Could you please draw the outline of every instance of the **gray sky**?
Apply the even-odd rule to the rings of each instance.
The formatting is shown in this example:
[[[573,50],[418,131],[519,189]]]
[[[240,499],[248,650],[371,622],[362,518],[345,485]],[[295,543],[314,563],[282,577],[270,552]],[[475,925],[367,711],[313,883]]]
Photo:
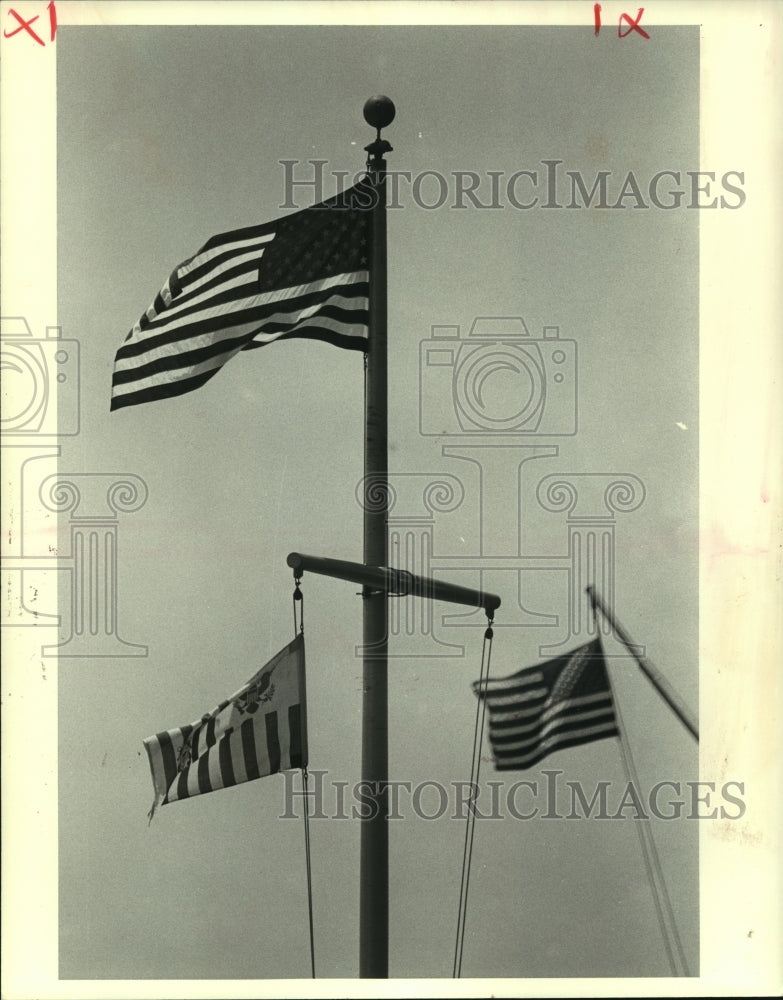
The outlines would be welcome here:
[[[698,169],[699,52],[697,28],[657,29],[651,42],[578,28],[126,27],[63,29],[58,38],[58,166],[59,324],[82,348],[82,432],[63,454],[63,470],[135,472],[149,487],[149,502],[119,524],[119,619],[122,638],[149,645],[148,658],[73,660],[60,673],[60,974],[69,978],[282,978],[309,974],[302,824],[281,818],[284,780],[278,776],[163,809],[147,828],[152,789],[141,738],[197,717],[240,684],[291,637],[289,550],[361,559],[361,514],[353,495],[361,473],[362,379],[360,356],[318,344],[286,342],[235,360],[207,386],[189,396],[107,415],[113,353],[173,267],[215,233],[276,217],[284,200],[282,159],[326,159],[327,169],[359,171],[371,133],[360,116],[366,97],[384,91],[397,103],[389,167],[417,172],[545,170],[540,161],[557,158],[591,182],[597,170],[612,170],[613,202],[629,170],[644,189],[656,171]],[[511,442],[557,444],[560,454],[524,465],[521,521],[525,551],[548,556],[566,551],[566,520],[534,506],[536,483],[552,473],[631,473],[647,488],[641,508],[616,518],[616,607],[619,616],[693,708],[697,706],[698,211],[623,210],[423,210],[403,188],[403,209],[389,215],[390,463],[392,474],[456,475],[466,490],[462,506],[434,526],[439,555],[478,553],[480,486],[475,465],[441,454],[447,440],[419,434],[419,346],[435,323],[469,327],[475,316],[524,316],[533,337],[550,324],[578,343],[578,435]],[[509,816],[477,830],[463,966],[465,976],[660,976],[669,973],[633,822],[518,820]],[[478,676],[481,622],[470,630],[439,624],[441,638],[466,646],[462,658],[391,660],[390,768],[396,780],[451,782],[469,777],[474,702],[469,683]],[[420,820],[409,809],[391,831],[391,975],[450,976],[464,823]],[[305,576],[311,767],[352,783],[360,775],[360,603],[351,584]],[[355,976],[358,950],[358,822],[312,821],[316,962],[320,976]],[[617,656],[609,665],[643,785],[697,778],[695,746],[630,660]],[[497,628],[492,673],[509,673],[539,660],[539,646],[566,641],[567,582],[561,572],[525,573],[526,606],[562,618],[559,628]],[[690,967],[698,967],[697,823],[653,824]],[[543,779],[539,767],[562,768],[564,780],[625,782],[614,740],[559,753],[521,777]],[[506,449],[510,479],[485,485],[509,522],[491,527],[495,545],[514,546],[519,523],[514,465],[522,451]],[[488,572],[511,612],[514,575]],[[469,566],[451,577],[475,585]],[[485,762],[481,779],[498,778]]]

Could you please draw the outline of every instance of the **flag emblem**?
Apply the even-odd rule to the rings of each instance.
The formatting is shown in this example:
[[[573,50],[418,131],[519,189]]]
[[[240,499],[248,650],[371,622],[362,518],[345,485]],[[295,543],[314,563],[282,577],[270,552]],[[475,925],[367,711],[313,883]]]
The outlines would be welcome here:
[[[253,684],[233,702],[240,714],[248,713],[253,714],[259,708],[262,703],[269,701],[274,697],[275,685],[270,683],[271,671],[265,671],[258,682]]]
[[[209,240],[195,255],[179,265],[116,353],[113,378],[111,409],[177,396],[204,385],[239,351],[260,347],[279,339],[302,338],[321,340],[346,349],[366,350],[368,337],[370,261],[370,227],[375,191],[366,180],[328,200],[275,221],[218,235]]]
[[[300,635],[279,652],[238,691],[194,723],[159,733],[143,741],[148,755],[156,799],[149,814],[150,821],[158,806],[220,789],[284,770],[307,766],[307,756],[304,638]],[[271,685],[270,678],[274,671],[276,683]]]
[[[613,700],[600,640],[596,640],[533,668],[526,668],[508,677],[473,683],[474,693],[485,698],[490,713],[489,737],[497,770],[522,770],[537,763],[554,751],[619,734]]]

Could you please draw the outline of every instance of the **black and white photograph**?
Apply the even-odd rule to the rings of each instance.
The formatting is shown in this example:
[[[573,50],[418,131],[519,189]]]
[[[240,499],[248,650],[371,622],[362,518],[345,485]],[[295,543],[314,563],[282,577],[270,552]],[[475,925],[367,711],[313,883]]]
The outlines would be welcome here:
[[[2,45],[3,878],[4,998],[90,997],[778,995],[783,985],[780,841],[780,272],[781,9],[773,3],[452,3],[3,2]]]

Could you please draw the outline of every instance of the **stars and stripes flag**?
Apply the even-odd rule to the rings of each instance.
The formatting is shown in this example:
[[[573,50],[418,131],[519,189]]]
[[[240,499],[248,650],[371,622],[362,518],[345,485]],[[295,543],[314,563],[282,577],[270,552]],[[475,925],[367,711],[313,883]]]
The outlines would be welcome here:
[[[490,712],[489,737],[497,770],[526,769],[556,750],[616,735],[618,731],[613,699],[600,638],[565,654],[507,677],[473,683],[474,692],[485,699]]]
[[[306,716],[304,637],[299,635],[268,662],[236,693],[194,723],[159,733],[143,741],[148,755],[156,797],[149,815],[150,821],[158,805],[178,801],[282,771],[306,766],[308,758]]]
[[[236,353],[285,338],[315,338],[347,349],[366,350],[368,337],[370,254],[370,224],[376,192],[365,179],[335,197],[272,222],[229,232],[210,239],[197,253],[176,268],[147,311],[135,325],[116,354],[112,386],[111,410],[179,395],[204,385]]]

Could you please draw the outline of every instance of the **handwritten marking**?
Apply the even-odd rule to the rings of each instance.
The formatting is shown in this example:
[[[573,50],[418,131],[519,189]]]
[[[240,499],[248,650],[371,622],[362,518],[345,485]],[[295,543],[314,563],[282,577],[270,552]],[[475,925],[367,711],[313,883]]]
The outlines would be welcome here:
[[[639,8],[636,19],[631,18],[627,13],[622,13],[618,23],[618,38],[624,38],[633,31],[636,31],[646,39],[649,40],[649,34],[643,29],[638,26],[645,8]],[[620,25],[624,19],[630,27],[623,34]]]
[[[16,19],[19,26],[9,33],[5,28],[3,34],[5,38],[11,38],[23,31],[25,31],[35,42],[43,47],[46,43],[32,27],[33,23],[40,19],[38,14],[28,20],[23,19],[15,9],[10,8],[8,14]],[[54,42],[57,28],[57,21],[56,8],[53,0],[46,7],[49,13],[50,33],[50,41]]]
[[[620,15],[618,22],[618,38],[625,38],[634,31],[649,41],[649,35],[644,29],[640,27],[640,22],[645,9],[642,7],[637,10],[636,18],[632,18],[628,13],[624,12]],[[600,3],[595,3],[593,7],[594,13],[594,36],[598,36],[602,27],[601,16],[602,7]],[[624,21],[629,27],[623,31],[622,25]]]

